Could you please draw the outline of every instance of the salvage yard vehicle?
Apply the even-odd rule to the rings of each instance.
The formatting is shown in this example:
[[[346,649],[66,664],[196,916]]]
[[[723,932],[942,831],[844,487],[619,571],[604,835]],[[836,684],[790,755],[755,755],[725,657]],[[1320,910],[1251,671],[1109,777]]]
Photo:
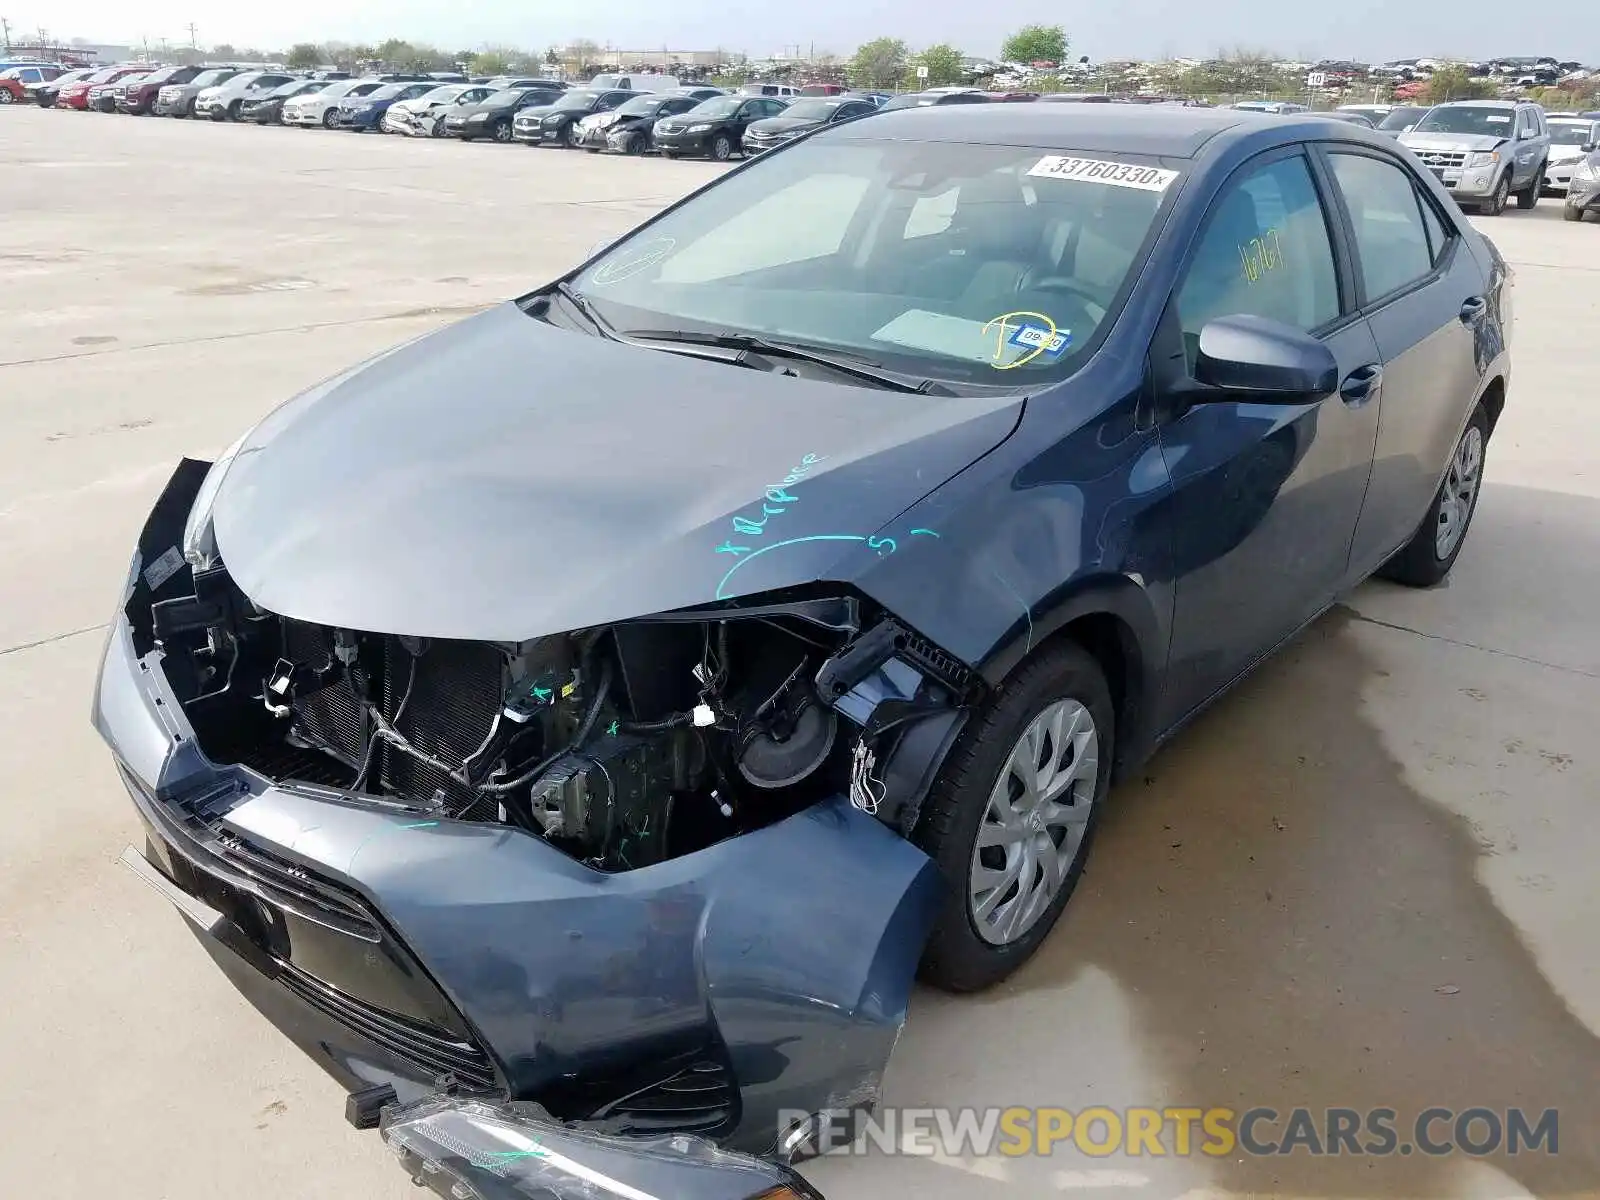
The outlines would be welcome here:
[[[89,108],[91,91],[116,82],[131,74],[142,73],[145,69],[133,66],[115,66],[104,68],[60,88],[55,102],[58,106],[84,111]]]
[[[627,154],[644,154],[654,148],[652,133],[657,120],[692,110],[700,102],[691,96],[672,93],[644,93],[636,96],[615,109],[591,114],[577,122],[579,144],[585,149],[595,153],[604,150]]]
[[[356,132],[374,131],[382,132],[382,120],[387,111],[394,103],[419,97],[432,90],[434,85],[423,82],[386,84],[365,95],[347,97],[341,100],[337,112],[337,127]]]
[[[1552,195],[1563,195],[1567,192],[1573,170],[1590,153],[1600,146],[1600,121],[1580,118],[1562,118],[1548,117],[1547,122],[1551,137],[1550,156],[1544,183],[1544,193]]]
[[[128,85],[138,85],[148,78],[149,72],[135,72],[113,82],[90,88],[86,99],[88,108],[101,113],[112,113],[117,111],[120,106],[120,101]]]
[[[1379,133],[1327,120],[1190,108],[988,104],[893,111],[828,128],[722,175],[548,285],[372,358],[286,402],[211,462],[183,460],[145,522],[106,641],[91,712],[144,826],[122,861],[177,908],[234,986],[345,1087],[357,1125],[432,1094],[439,1078],[615,1133],[695,1133],[756,1154],[782,1153],[807,1126],[779,1115],[873,1104],[916,974],[957,993],[1003,981],[1038,950],[1075,891],[1112,783],[1373,572],[1414,587],[1442,582],[1462,553],[1510,372],[1511,273],[1440,183]]]
[[[743,151],[742,140],[744,132],[753,122],[782,114],[791,103],[784,98],[735,94],[705,101],[687,113],[658,121],[654,129],[654,143],[664,158],[674,158],[686,155],[707,157],[715,161],[726,161]]]
[[[65,73],[50,81],[43,81],[30,89],[32,97],[39,106],[46,108],[54,107],[58,103],[59,94],[62,89],[86,80],[98,72],[99,68],[81,68]]]
[[[631,89],[598,90],[589,88],[568,89],[547,106],[527,106],[517,113],[512,123],[513,137],[527,144],[576,148],[582,141],[577,122],[589,115],[612,111],[641,94]]]
[[[31,93],[42,86],[53,82],[63,75],[62,68],[46,65],[26,65],[0,70],[0,105],[16,103],[33,98]]]
[[[242,73],[243,68],[219,67],[205,70],[184,83],[174,82],[163,86],[158,93],[152,110],[155,115],[186,119],[194,114],[197,97],[205,90],[225,83]]]
[[[1582,222],[1589,213],[1600,212],[1600,152],[1591,152],[1575,165],[1571,172],[1563,210],[1563,216],[1566,221]]]
[[[808,97],[795,100],[781,114],[752,122],[744,131],[741,144],[748,154],[772,149],[826,125],[860,118],[878,112],[878,106],[868,100],[840,95],[828,97]]]
[[[285,73],[258,71],[246,71],[198,92],[192,110],[196,117],[208,117],[215,121],[238,121],[242,107],[246,102],[263,98],[281,86],[295,81],[295,77]]]
[[[1399,136],[1400,143],[1413,151],[1462,205],[1475,208],[1482,215],[1499,216],[1514,195],[1519,209],[1533,209],[1541,195],[1552,143],[1541,106],[1527,101],[1472,100],[1436,104],[1408,131]]]
[[[446,113],[444,128],[446,134],[468,142],[483,138],[498,142],[508,142],[512,140],[514,118],[523,110],[542,109],[558,100],[566,92],[537,87],[512,87],[495,92],[480,102]]]
[[[282,111],[285,104],[291,99],[321,91],[332,85],[330,81],[310,79],[296,79],[261,94],[244,97],[238,111],[237,120],[250,121],[259,125],[282,124]]]
[[[152,112],[162,88],[168,86],[180,86],[196,79],[206,68],[191,65],[159,68],[124,86],[116,101],[118,111],[131,115],[144,115]]]
[[[330,129],[336,128],[339,120],[339,108],[342,102],[370,95],[386,85],[374,78],[337,81],[321,89],[285,101],[281,113],[282,124],[304,127],[319,126]]]
[[[384,114],[381,126],[384,132],[402,134],[408,136],[445,136],[444,120],[449,110],[480,102],[492,94],[493,90],[486,85],[448,84],[431,89],[411,99],[398,101],[390,106]]]

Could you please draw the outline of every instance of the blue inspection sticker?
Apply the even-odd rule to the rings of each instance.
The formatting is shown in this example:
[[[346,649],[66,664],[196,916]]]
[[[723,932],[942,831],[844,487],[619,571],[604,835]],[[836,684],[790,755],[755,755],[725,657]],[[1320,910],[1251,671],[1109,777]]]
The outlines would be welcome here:
[[[1008,339],[1010,345],[1029,351],[1039,351],[1037,357],[1046,361],[1057,361],[1071,346],[1072,336],[1070,331],[1058,329],[1053,331],[1040,323],[1029,321],[1022,321]]]

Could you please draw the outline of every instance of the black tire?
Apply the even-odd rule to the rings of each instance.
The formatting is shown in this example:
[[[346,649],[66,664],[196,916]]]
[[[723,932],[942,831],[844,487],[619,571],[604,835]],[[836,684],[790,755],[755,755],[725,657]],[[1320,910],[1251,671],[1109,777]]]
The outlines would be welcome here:
[[[1539,170],[1526,188],[1516,196],[1517,207],[1521,210],[1530,210],[1534,208],[1543,192],[1545,176],[1545,165],[1541,164]]]
[[[1378,577],[1407,586],[1420,588],[1436,586],[1448,576],[1467,538],[1482,488],[1482,480],[1489,435],[1487,415],[1481,404],[1473,413],[1452,454],[1452,470],[1448,471],[1418,528],[1409,542],[1378,570]],[[1447,554],[1441,556],[1438,551],[1437,538],[1447,488],[1451,484],[1456,457],[1464,443],[1475,434],[1482,441],[1475,485],[1461,528]]]
[[[711,141],[709,145],[709,156],[713,161],[726,162],[730,160],[734,151],[733,142],[726,133],[718,133]]]
[[[920,975],[926,982],[950,992],[973,992],[989,987],[1008,977],[1033,955],[1057,921],[1082,873],[1109,787],[1114,751],[1114,710],[1107,682],[1097,662],[1078,644],[1063,640],[1042,649],[1013,672],[985,709],[968,726],[940,770],[913,835],[913,841],[935,861],[945,882],[945,898],[922,956]],[[979,831],[989,804],[990,794],[1029,723],[1057,700],[1071,698],[1085,707],[1093,719],[1097,736],[1098,768],[1089,816],[1076,855],[1052,903],[1024,934],[1002,946],[986,940],[976,929],[970,901],[970,882]]]
[[[508,143],[513,140],[513,130],[511,124],[507,121],[499,121],[494,124],[491,130],[492,140],[498,143]]]
[[[1584,210],[1578,207],[1568,204],[1563,204],[1563,219],[1570,222],[1581,222],[1584,217]]]
[[[324,128],[330,130],[336,129],[338,124],[338,119],[337,110],[333,108],[329,108],[324,114],[321,122]]]
[[[1509,170],[1501,176],[1491,197],[1480,205],[1479,210],[1480,215],[1489,216],[1498,216],[1502,214],[1507,204],[1510,194],[1510,174]]]
[[[228,121],[234,122],[238,121],[241,108],[241,101],[235,100],[228,105],[223,118]]]

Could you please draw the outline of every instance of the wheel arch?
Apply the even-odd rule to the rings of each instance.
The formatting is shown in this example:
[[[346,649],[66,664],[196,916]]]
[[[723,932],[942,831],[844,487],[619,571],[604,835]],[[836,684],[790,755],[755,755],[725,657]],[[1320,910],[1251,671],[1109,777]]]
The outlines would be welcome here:
[[[1111,693],[1116,727],[1115,772],[1134,768],[1147,754],[1154,740],[1153,702],[1159,693],[1159,667],[1164,657],[1165,622],[1160,619],[1157,606],[1142,581],[1122,574],[1083,581],[1037,607],[1020,633],[1016,631],[979,668],[986,683],[998,688],[1020,665],[1059,640],[1070,640],[1088,652],[1102,670]]]
[[[1489,435],[1492,437],[1506,401],[1506,383],[1503,376],[1498,375],[1484,388],[1478,403],[1485,411],[1487,419]]]

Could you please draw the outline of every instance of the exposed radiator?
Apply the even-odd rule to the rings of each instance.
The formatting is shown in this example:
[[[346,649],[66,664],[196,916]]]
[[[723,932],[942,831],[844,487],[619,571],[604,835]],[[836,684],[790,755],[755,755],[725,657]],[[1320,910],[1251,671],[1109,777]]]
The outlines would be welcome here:
[[[413,746],[450,764],[459,764],[481,746],[504,699],[505,657],[489,643],[432,639],[419,642],[421,653],[413,655],[398,637],[365,638],[361,661],[377,692],[376,700],[386,719],[394,723],[409,684],[410,697],[395,726]],[[366,759],[371,732],[369,720],[349,678],[341,670],[332,685],[295,698],[296,722],[306,739],[322,744],[355,769]],[[473,800],[472,793],[444,772],[386,743],[373,748],[367,784],[406,801],[425,804],[439,792],[447,809],[459,812]],[[285,654],[291,661],[320,669],[333,661],[333,630],[286,619],[284,626]]]

